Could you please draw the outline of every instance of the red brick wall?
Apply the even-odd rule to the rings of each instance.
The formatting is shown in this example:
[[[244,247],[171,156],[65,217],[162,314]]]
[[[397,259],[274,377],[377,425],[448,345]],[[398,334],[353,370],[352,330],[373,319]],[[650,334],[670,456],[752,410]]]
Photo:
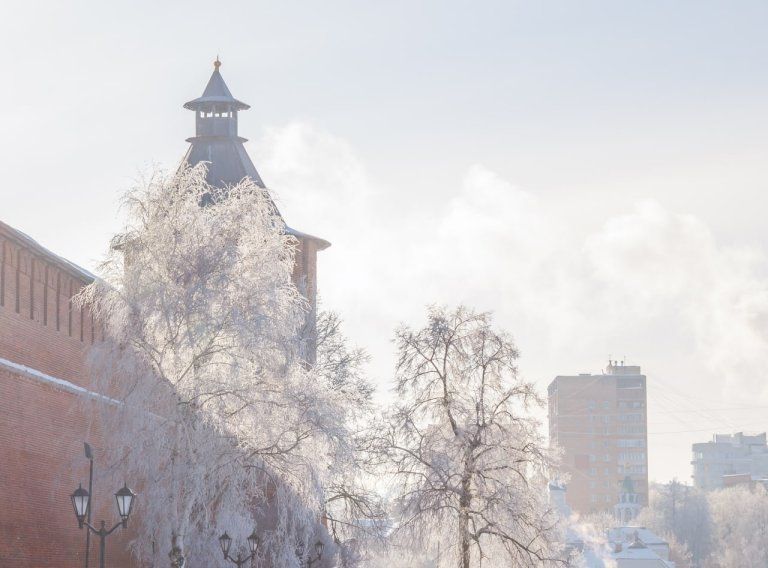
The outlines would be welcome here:
[[[97,449],[99,445],[97,426],[91,424],[80,395],[23,373],[15,372],[0,364],[0,537],[0,568],[77,568],[83,566],[85,534],[78,529],[68,496],[80,482],[87,483],[88,465],[83,455],[83,441],[88,441]],[[0,221],[0,358],[24,366],[84,388],[90,388],[85,363],[88,346],[102,338],[101,330],[93,322],[91,314],[72,304],[72,298],[88,281],[88,277]],[[314,349],[314,330],[316,294],[316,243],[302,238],[293,276],[298,287],[308,298],[312,307],[308,322],[310,348]],[[118,529],[107,541],[109,568],[127,568],[135,565],[125,550],[130,534]],[[93,490],[100,506],[94,511],[93,520],[117,520],[113,494],[117,487],[97,487]],[[98,566],[98,541],[92,537],[90,567]],[[134,522],[140,522],[141,503],[139,499]]]
[[[31,367],[43,372],[84,386],[84,357],[87,347],[102,336],[94,324],[90,313],[73,305],[72,298],[88,282],[72,270],[67,270],[36,251],[24,247],[0,231],[0,357]]]
[[[81,481],[87,485],[88,471],[83,452],[83,441],[87,439],[98,449],[99,440],[90,425],[79,395],[0,365],[0,536],[0,566],[24,568],[74,568],[83,566],[85,533],[79,530],[68,496]],[[88,282],[84,276],[5,226],[0,224],[0,357],[83,387],[89,387],[84,365],[87,347],[101,336],[92,324],[91,316],[70,304],[70,297]],[[107,545],[109,567],[116,568],[133,566],[124,549],[130,534],[119,529],[109,539]],[[98,506],[94,511],[94,519],[115,521],[117,516],[112,495],[117,488],[94,486]],[[97,566],[97,541],[92,537],[91,566]]]

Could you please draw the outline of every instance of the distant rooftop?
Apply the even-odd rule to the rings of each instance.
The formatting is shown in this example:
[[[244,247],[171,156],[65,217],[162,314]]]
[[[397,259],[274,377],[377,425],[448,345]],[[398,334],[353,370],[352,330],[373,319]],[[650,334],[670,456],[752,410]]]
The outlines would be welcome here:
[[[609,362],[605,369],[605,374],[612,375],[629,375],[636,376],[641,374],[641,367],[634,365],[625,365],[625,361],[613,361],[609,360]]]
[[[767,442],[766,432],[752,434],[741,432],[737,432],[732,434],[713,434],[713,440],[708,443],[732,445],[733,446],[741,446],[758,445],[765,446]]]
[[[616,527],[607,531],[606,540],[598,539],[592,542],[579,539],[575,540],[571,539],[567,543],[572,550],[578,550],[582,552],[583,565],[589,568],[609,568],[638,566],[658,568],[674,568],[675,563],[668,560],[669,548],[668,542],[644,527]],[[570,537],[577,536],[573,532]]]
[[[624,361],[612,360],[609,359],[608,364],[602,372],[597,374],[591,373],[579,373],[575,375],[557,375],[554,380],[561,379],[592,379],[603,376],[615,376],[638,377],[642,377],[641,371],[641,367],[637,365],[626,365]]]

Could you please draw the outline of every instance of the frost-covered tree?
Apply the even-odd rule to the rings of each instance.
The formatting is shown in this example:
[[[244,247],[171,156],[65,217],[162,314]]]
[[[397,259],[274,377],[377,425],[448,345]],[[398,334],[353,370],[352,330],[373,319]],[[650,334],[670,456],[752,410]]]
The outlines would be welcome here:
[[[652,486],[649,495],[649,505],[641,511],[635,521],[639,525],[646,526],[661,536],[681,544],[681,556],[685,557],[687,552],[691,557],[694,565],[700,565],[708,556],[712,547],[712,536],[713,526],[706,495],[695,488],[675,480],[667,484],[656,484]]]
[[[762,485],[758,485],[753,488],[745,485],[724,489],[710,493],[708,497],[713,524],[714,545],[709,566],[714,568],[726,567],[755,568],[768,566],[768,493]]]
[[[300,333],[308,306],[291,281],[296,241],[288,235],[266,191],[247,180],[223,190],[206,185],[203,165],[168,176],[156,175],[127,195],[128,225],[115,239],[101,271],[105,277],[86,289],[80,299],[92,309],[105,331],[105,338],[91,353],[91,372],[100,390],[120,401],[103,412],[106,445],[117,450],[111,456],[113,471],[132,480],[143,493],[136,516],[139,533],[132,547],[142,562],[166,555],[174,537],[189,566],[212,566],[220,562],[216,538],[224,530],[242,543],[257,522],[263,541],[264,566],[297,567],[296,540],[309,546],[324,532],[316,528],[324,507],[324,487],[335,460],[343,462],[350,445],[347,429],[348,397],[340,389],[332,389],[298,358]]]
[[[670,484],[652,486],[648,507],[641,512],[636,521],[650,528],[669,541],[673,557],[683,568],[688,565],[702,568],[749,567],[768,566],[768,493],[762,485],[751,486],[744,485],[706,493],[673,480]]]
[[[674,534],[661,534],[662,538],[666,541],[669,547],[669,559],[675,563],[675,568],[693,568],[697,565],[694,562],[693,557],[685,543],[679,541]]]
[[[341,454],[333,461],[325,488],[325,514],[330,534],[339,548],[339,563],[342,568],[357,566],[366,559],[368,553],[372,548],[380,546],[385,539],[388,526],[388,519],[381,496],[371,485],[374,478],[370,476],[370,435],[367,429],[370,417],[376,412],[372,402],[373,387],[364,375],[363,368],[369,358],[365,350],[351,347],[342,330],[342,322],[337,313],[322,310],[317,317],[317,356],[314,370],[316,375],[344,400],[345,407],[349,409],[347,417],[351,448]]]
[[[395,376],[397,403],[379,434],[378,443],[392,481],[391,491],[397,507],[396,532],[408,535],[415,548],[430,549],[440,548],[440,566],[538,566],[560,563],[557,547],[557,515],[547,505],[546,476],[551,461],[537,421],[530,411],[542,404],[532,385],[520,379],[516,366],[518,352],[509,336],[492,328],[489,315],[461,307],[452,311],[442,308],[429,309],[427,326],[417,330],[402,325],[396,332],[398,359]]]

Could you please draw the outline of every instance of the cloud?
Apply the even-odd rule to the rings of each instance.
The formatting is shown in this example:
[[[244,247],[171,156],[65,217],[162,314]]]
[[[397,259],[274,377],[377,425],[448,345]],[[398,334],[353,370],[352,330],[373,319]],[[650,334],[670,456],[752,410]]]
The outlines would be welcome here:
[[[628,319],[644,327],[649,335],[664,329],[663,337],[670,337],[669,329],[676,330],[676,341],[666,347],[658,346],[668,358],[690,360],[694,369],[704,362],[706,374],[714,379],[710,389],[713,394],[736,400],[766,399],[767,392],[762,377],[763,362],[768,354],[768,338],[765,324],[768,319],[768,289],[763,274],[765,259],[761,251],[725,246],[717,243],[708,227],[694,216],[669,212],[656,202],[640,202],[631,213],[609,219],[600,230],[585,240],[585,259],[592,267],[593,289],[604,304],[619,306]]]
[[[372,374],[386,390],[393,363],[390,339],[394,326],[402,320],[419,325],[427,303],[465,303],[495,312],[497,323],[513,332],[522,350],[521,370],[543,387],[557,374],[591,371],[609,354],[626,354],[649,373],[652,419],[666,425],[677,404],[691,404],[690,415],[673,416],[679,429],[728,429],[746,424],[742,413],[716,414],[691,410],[721,404],[768,403],[763,367],[768,355],[768,294],[765,256],[761,250],[719,243],[702,218],[669,210],[657,201],[639,201],[605,219],[585,208],[578,216],[569,206],[518,187],[482,165],[469,165],[464,178],[453,187],[385,187],[371,177],[349,143],[302,122],[270,130],[260,145],[258,163],[277,192],[290,224],[332,240],[333,248],[321,253],[319,284],[327,305],[341,312],[353,338],[373,352]],[[675,440],[676,466],[687,467],[688,442],[710,436],[705,431]]]

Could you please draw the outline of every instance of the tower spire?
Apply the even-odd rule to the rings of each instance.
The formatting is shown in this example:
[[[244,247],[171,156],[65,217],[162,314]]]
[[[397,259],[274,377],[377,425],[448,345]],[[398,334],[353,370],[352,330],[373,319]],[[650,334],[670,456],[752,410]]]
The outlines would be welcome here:
[[[186,140],[191,144],[184,161],[192,166],[205,161],[208,165],[207,182],[214,186],[221,187],[235,185],[247,177],[259,186],[264,187],[264,183],[242,144],[248,140],[238,135],[238,112],[250,109],[249,105],[233,97],[220,72],[221,62],[217,54],[213,72],[201,96],[184,104],[185,108],[195,112],[196,135]]]

